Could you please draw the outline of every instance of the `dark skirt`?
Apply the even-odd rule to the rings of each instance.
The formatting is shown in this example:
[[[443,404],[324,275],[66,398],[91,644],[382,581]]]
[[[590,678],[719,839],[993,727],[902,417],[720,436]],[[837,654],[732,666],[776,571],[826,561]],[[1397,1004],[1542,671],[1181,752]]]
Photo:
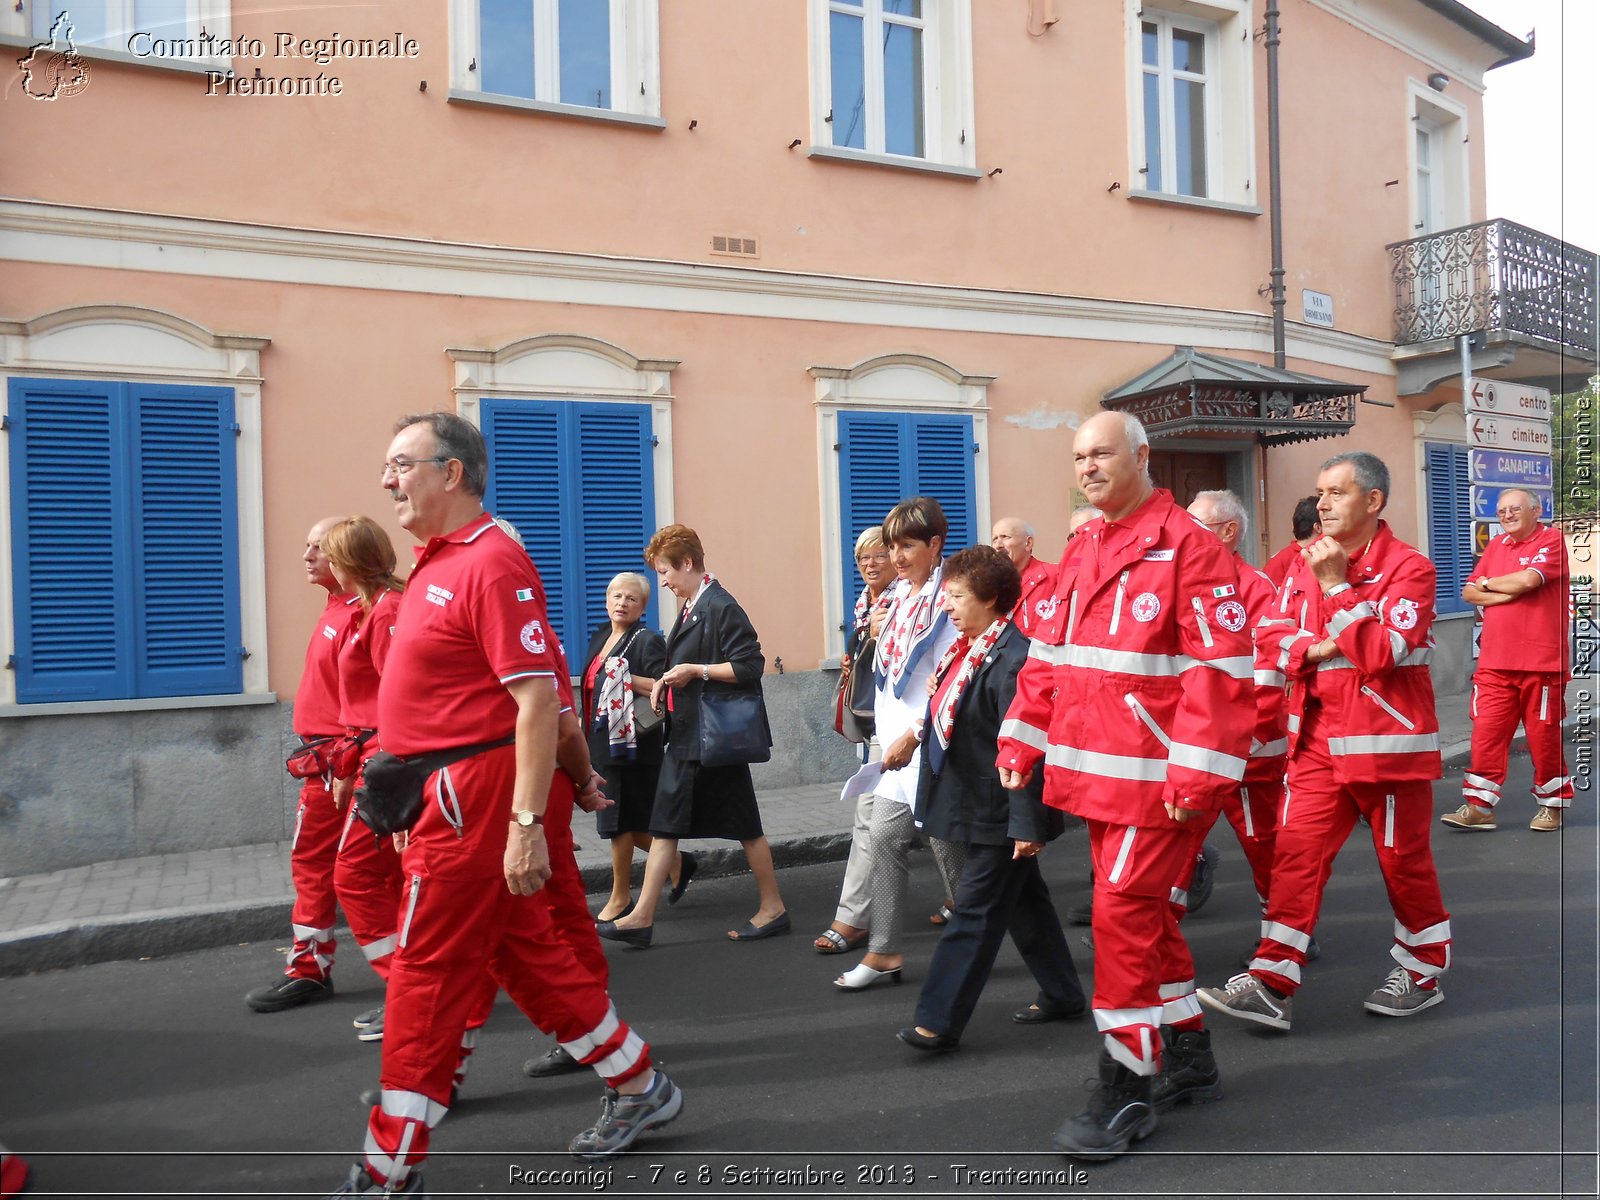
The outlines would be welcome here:
[[[621,834],[649,833],[660,767],[660,762],[595,762],[595,768],[603,777],[605,794],[616,801],[615,805],[595,812],[598,836],[609,839]]]
[[[696,760],[678,759],[669,752],[663,757],[649,830],[652,835],[674,838],[703,838],[748,841],[764,836],[749,767],[743,764],[706,768]]]

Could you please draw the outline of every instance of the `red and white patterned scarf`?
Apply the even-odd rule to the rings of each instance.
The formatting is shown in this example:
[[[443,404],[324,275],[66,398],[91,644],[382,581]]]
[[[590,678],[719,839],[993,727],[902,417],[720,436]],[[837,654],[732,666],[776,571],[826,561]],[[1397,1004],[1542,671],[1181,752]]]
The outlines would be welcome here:
[[[595,703],[596,722],[604,718],[607,726],[608,747],[613,760],[633,760],[637,754],[637,737],[634,717],[633,692],[631,672],[627,659],[619,655],[604,660],[600,672]]]
[[[1010,621],[1009,615],[1001,615],[974,642],[963,635],[948,649],[935,669],[933,676],[936,690],[954,663],[961,660],[954,679],[944,691],[942,700],[930,715],[933,734],[937,747],[937,753],[930,748],[930,766],[937,767],[936,759],[941,761],[949,746],[955,722],[955,715],[962,693],[977,670],[991,652]]]
[[[878,643],[874,666],[879,681],[889,683],[896,697],[902,697],[910,671],[932,643],[935,634],[948,618],[942,608],[942,567],[934,569],[928,581],[913,595],[910,591],[910,584],[903,579],[892,589],[893,599]]]
[[[701,584],[695,593],[686,603],[682,613],[683,619],[687,619],[695,604],[708,586],[716,581],[714,574],[707,572],[702,575]]]

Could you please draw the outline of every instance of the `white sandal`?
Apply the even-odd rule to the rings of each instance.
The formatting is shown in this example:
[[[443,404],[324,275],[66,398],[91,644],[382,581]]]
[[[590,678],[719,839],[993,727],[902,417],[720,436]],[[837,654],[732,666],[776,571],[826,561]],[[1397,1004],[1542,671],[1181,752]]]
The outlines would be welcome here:
[[[898,985],[902,982],[902,967],[880,971],[861,963],[848,970],[833,982],[838,989],[850,991],[863,990],[881,982],[886,982]]]

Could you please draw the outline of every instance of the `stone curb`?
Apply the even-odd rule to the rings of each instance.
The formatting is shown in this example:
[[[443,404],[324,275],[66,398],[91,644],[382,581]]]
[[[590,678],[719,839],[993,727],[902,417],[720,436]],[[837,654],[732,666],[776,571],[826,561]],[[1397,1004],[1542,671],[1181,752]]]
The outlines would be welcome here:
[[[288,931],[293,895],[220,904],[196,905],[30,927],[0,935],[0,979],[103,962],[142,959],[280,937]],[[783,838],[772,843],[774,865],[780,869],[845,860],[850,845],[849,832]],[[698,878],[714,878],[744,873],[747,869],[742,850],[735,846],[695,851]],[[586,893],[608,892],[612,880],[608,862],[581,868]]]

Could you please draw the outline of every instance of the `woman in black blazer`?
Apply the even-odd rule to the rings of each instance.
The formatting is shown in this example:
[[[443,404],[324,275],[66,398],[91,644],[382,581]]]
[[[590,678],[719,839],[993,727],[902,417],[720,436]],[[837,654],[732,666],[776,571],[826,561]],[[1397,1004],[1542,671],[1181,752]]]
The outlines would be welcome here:
[[[648,697],[667,660],[662,636],[643,622],[651,584],[641,573],[627,572],[617,575],[607,587],[606,604],[609,620],[597,628],[589,641],[582,676],[582,713],[592,763],[605,779],[605,792],[616,804],[596,811],[597,833],[611,842],[613,881],[611,894],[596,916],[598,920],[612,920],[632,909],[631,874],[634,847],[648,852],[650,820],[662,756],[663,729],[659,725],[649,731],[623,727],[618,701],[632,709],[633,695]],[[687,865],[678,867],[674,890],[679,895],[687,882],[682,873],[694,874],[693,859],[685,856]],[[629,684],[626,695],[606,695],[619,688],[625,677]],[[627,666],[626,678],[612,661],[619,658]],[[608,701],[603,707],[598,703],[604,695]]]
[[[1029,789],[1009,793],[1002,788],[995,762],[999,728],[1014,695],[1017,675],[1027,657],[1030,640],[1008,620],[1021,592],[1019,575],[1008,557],[988,546],[976,546],[955,554],[943,564],[945,607],[961,636],[935,671],[935,688],[926,722],[916,807],[918,823],[929,837],[967,846],[967,856],[956,891],[954,909],[932,958],[916,1010],[916,1026],[900,1030],[898,1038],[916,1049],[934,1051],[955,1049],[990,973],[1007,931],[1041,988],[1034,1003],[1013,1015],[1017,1023],[1032,1024],[1084,1015],[1089,1009],[1063,931],[1037,863],[1037,854],[1063,829],[1062,815],[1042,804],[1042,771]]]
[[[652,704],[668,703],[667,737],[650,826],[652,841],[639,902],[630,914],[597,926],[600,936],[642,947],[650,945],[657,901],[677,853],[678,841],[685,837],[730,839],[740,841],[759,889],[759,908],[742,929],[728,931],[732,941],[755,940],[789,932],[792,925],[782,902],[768,842],[764,835],[748,765],[706,767],[698,761],[702,693],[760,692],[764,660],[755,630],[741,607],[705,568],[703,547],[697,534],[685,525],[671,525],[658,531],[645,549],[645,560],[656,570],[659,581],[685,603],[666,641],[667,667],[652,689]]]

